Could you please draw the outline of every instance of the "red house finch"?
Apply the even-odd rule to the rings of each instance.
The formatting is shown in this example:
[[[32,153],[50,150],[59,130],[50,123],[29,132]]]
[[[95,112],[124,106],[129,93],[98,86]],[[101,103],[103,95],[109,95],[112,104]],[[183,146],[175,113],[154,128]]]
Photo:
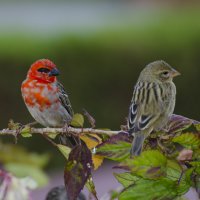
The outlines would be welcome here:
[[[168,64],[162,60],[160,61],[156,61],[149,64],[143,69],[135,86],[131,103],[129,110],[128,125],[130,135],[131,133],[134,137],[131,152],[131,156],[136,156],[140,154],[142,150],[143,143],[146,137],[154,130],[159,130],[165,126],[169,118],[173,113],[175,105],[176,90],[176,86],[173,82],[173,78],[180,74]]]
[[[26,80],[22,83],[21,90],[23,98],[28,109],[32,116],[37,122],[46,127],[63,127],[69,124],[73,116],[73,112],[68,96],[63,87],[57,80],[57,76],[60,74],[55,64],[51,61],[47,59],[41,59],[32,64],[28,72]]]

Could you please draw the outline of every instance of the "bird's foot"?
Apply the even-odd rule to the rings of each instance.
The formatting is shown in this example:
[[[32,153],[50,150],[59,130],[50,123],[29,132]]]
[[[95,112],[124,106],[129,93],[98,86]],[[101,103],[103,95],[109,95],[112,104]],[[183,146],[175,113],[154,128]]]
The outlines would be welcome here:
[[[68,132],[69,128],[68,124],[65,124],[62,128],[62,133],[60,134],[65,135],[69,134],[69,130]]]

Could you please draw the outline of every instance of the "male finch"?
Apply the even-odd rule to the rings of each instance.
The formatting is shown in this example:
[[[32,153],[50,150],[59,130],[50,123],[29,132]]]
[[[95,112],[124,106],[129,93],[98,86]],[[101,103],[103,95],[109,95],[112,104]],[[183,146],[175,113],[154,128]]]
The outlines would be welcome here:
[[[181,74],[178,72],[165,62],[161,60],[162,61],[156,61],[149,64],[143,69],[135,86],[131,103],[129,110],[128,123],[129,133],[134,136],[134,138],[131,151],[131,155],[134,156],[140,155],[143,145],[145,138],[154,130],[159,130],[163,128],[167,123],[169,118],[173,113],[175,105],[176,91],[176,87],[173,82],[173,78]]]
[[[51,61],[47,59],[41,59],[32,64],[28,72],[26,80],[22,84],[21,89],[23,98],[28,109],[32,116],[37,122],[46,127],[63,127],[67,126],[70,122],[73,116],[73,112],[68,96],[63,87],[57,80],[56,76],[60,74],[55,64]]]

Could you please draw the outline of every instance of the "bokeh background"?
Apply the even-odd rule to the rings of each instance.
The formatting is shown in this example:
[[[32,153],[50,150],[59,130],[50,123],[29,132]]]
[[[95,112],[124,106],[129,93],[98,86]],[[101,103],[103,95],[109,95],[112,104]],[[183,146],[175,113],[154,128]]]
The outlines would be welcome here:
[[[200,83],[200,9],[198,1],[184,0],[159,1],[153,0],[77,1],[38,1],[18,1],[0,1],[0,75],[0,129],[5,128],[11,118],[18,122],[25,124],[33,121],[22,100],[20,89],[21,82],[25,79],[27,71],[34,61],[41,58],[48,58],[55,62],[61,73],[59,79],[65,87],[68,93],[75,112],[82,112],[82,108],[86,109],[95,117],[97,127],[104,128],[119,129],[120,125],[124,124],[132,94],[133,87],[142,68],[148,63],[162,58],[183,74],[175,80],[177,87],[177,101],[175,113],[200,120],[200,111],[199,107],[200,97],[199,87]],[[31,151],[42,152],[47,152],[52,156],[47,170],[52,172],[59,169],[63,169],[65,160],[46,140],[38,136],[28,139],[20,138],[17,143],[24,146]],[[5,142],[13,143],[13,139],[9,137],[4,137]]]

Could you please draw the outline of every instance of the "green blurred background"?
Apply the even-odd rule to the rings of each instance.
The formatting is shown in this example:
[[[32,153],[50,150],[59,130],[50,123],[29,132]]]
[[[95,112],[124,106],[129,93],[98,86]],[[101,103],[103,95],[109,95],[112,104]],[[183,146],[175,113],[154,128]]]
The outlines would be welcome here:
[[[199,77],[200,71],[199,63],[200,57],[200,12],[199,5],[194,1],[142,1],[70,1],[30,2],[20,1],[16,3],[9,1],[0,3],[0,23],[1,27],[0,38],[0,67],[1,71],[0,86],[0,128],[6,128],[8,122],[11,118],[18,122],[25,124],[33,121],[24,104],[21,97],[20,86],[31,64],[38,59],[47,58],[55,62],[61,73],[59,79],[65,87],[68,93],[75,112],[82,112],[82,108],[87,109],[95,118],[99,128],[119,129],[120,125],[124,124],[132,94],[133,87],[142,68],[148,63],[161,58],[166,61],[183,74],[175,80],[177,87],[177,101],[175,113],[199,120],[200,116],[199,106],[200,98],[199,85],[200,81]],[[57,151],[44,139],[40,136],[35,136],[30,139],[19,138],[18,143],[24,145],[31,150],[42,152],[48,152],[53,153],[51,167],[58,167],[64,160],[58,160]],[[7,142],[13,143],[13,139],[7,137]]]

